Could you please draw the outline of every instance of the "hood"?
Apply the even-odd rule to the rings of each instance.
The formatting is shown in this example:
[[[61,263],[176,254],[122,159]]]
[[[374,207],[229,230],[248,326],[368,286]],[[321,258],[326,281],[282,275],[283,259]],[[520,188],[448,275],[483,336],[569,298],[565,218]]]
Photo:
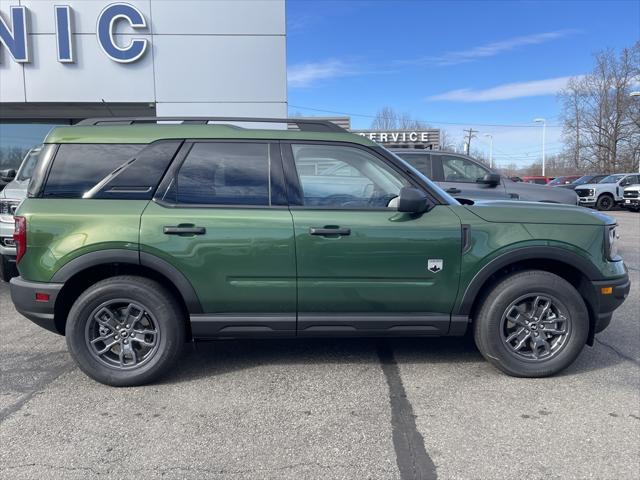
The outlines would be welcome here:
[[[608,185],[606,184],[584,184],[576,187],[576,189],[593,189],[595,190],[598,186],[598,185],[602,186],[603,185]],[[609,184],[612,185],[616,185],[614,184]]]
[[[552,186],[544,185],[532,184],[524,182],[514,182],[507,186],[508,190],[518,194],[522,200],[526,201],[541,200],[572,205],[576,205],[577,201],[576,195],[574,191],[566,188],[557,188]]]
[[[19,181],[14,180],[6,185],[6,187],[0,193],[0,197],[2,198],[19,200],[26,199],[29,182],[29,180]]]
[[[577,225],[599,225],[614,224],[616,220],[611,217],[590,209],[574,206],[536,202],[510,201],[479,201],[473,205],[464,207],[487,222],[502,223],[525,223],[548,224]]]
[[[640,185],[631,185],[633,186],[629,186],[624,189],[625,191],[629,190],[630,191],[640,191]]]

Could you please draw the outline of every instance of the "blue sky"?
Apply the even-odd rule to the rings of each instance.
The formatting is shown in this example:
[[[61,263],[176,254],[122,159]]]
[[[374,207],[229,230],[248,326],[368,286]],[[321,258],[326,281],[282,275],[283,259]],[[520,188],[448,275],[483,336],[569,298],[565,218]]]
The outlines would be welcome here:
[[[631,45],[640,38],[640,1],[435,1],[287,0],[289,114],[330,115],[331,111],[363,115],[351,117],[353,128],[369,128],[373,114],[383,106],[389,106],[449,131],[457,143],[462,140],[462,129],[472,127],[480,131],[474,146],[488,151],[487,133],[494,136],[494,158],[499,164],[510,163],[526,164],[541,156],[541,128],[533,125],[532,120],[538,117],[547,118],[547,153],[555,153],[561,149],[560,106],[556,95],[570,77],[588,73],[592,67],[592,53],[606,48],[619,49]]]

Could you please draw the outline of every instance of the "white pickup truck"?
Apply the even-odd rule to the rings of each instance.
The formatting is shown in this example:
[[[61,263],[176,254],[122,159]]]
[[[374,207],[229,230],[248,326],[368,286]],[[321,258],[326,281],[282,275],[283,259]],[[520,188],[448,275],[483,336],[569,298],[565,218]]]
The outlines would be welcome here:
[[[578,196],[578,205],[588,207],[595,207],[599,210],[608,211],[618,204],[622,204],[624,199],[623,195],[625,187],[637,184],[640,184],[640,174],[636,173],[624,173],[620,174],[613,174],[603,179],[596,184],[586,184],[578,187],[574,190]]]
[[[632,185],[624,189],[623,202],[622,206],[626,209],[638,212],[640,209],[640,185]]]

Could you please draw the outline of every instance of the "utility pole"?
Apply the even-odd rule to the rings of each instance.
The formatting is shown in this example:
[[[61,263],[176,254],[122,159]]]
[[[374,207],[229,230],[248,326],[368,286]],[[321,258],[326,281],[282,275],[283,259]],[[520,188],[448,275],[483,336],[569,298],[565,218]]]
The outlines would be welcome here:
[[[471,140],[475,137],[475,133],[479,132],[478,131],[471,128],[462,131],[465,132],[465,152],[468,156],[470,154],[470,150]]]

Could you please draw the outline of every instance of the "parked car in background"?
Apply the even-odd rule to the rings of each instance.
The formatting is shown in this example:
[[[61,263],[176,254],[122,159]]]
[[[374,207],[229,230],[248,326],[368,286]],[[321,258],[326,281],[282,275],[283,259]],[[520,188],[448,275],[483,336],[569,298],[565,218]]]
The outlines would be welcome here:
[[[579,186],[589,183],[589,184],[593,184],[597,183],[608,176],[607,174],[588,174],[581,177],[568,184],[560,185],[558,187],[574,190]]]
[[[542,176],[522,176],[522,181],[526,183],[529,183],[541,185],[545,185],[549,184],[552,180],[552,177]]]
[[[624,189],[623,198],[623,202],[622,206],[626,209],[637,212],[640,211],[640,185],[632,185]]]
[[[589,207],[594,207],[599,210],[606,211],[623,202],[623,195],[625,187],[640,183],[640,174],[636,173],[624,173],[620,174],[613,174],[606,177],[595,184],[585,184],[580,186],[575,189],[575,193],[578,195],[579,205]]]
[[[439,185],[449,194],[459,199],[482,200],[514,200],[535,201],[573,205],[577,205],[577,198],[574,193],[563,189],[553,189],[540,185],[523,182],[517,182],[492,170],[485,165],[469,156],[455,153],[428,150],[394,149],[392,151]]]
[[[16,251],[13,238],[14,228],[14,219],[13,214],[27,194],[27,189],[38,159],[41,148],[36,148],[29,151],[25,156],[18,170],[13,179],[0,193],[0,279],[4,281],[8,281],[13,277],[17,275],[16,262]]]
[[[12,181],[16,174],[16,171],[13,169],[6,169],[0,171],[0,191],[2,191],[6,186],[6,185]]]
[[[569,175],[567,176],[560,176],[555,178],[548,183],[549,186],[558,186],[567,185],[582,177],[579,175]]]

